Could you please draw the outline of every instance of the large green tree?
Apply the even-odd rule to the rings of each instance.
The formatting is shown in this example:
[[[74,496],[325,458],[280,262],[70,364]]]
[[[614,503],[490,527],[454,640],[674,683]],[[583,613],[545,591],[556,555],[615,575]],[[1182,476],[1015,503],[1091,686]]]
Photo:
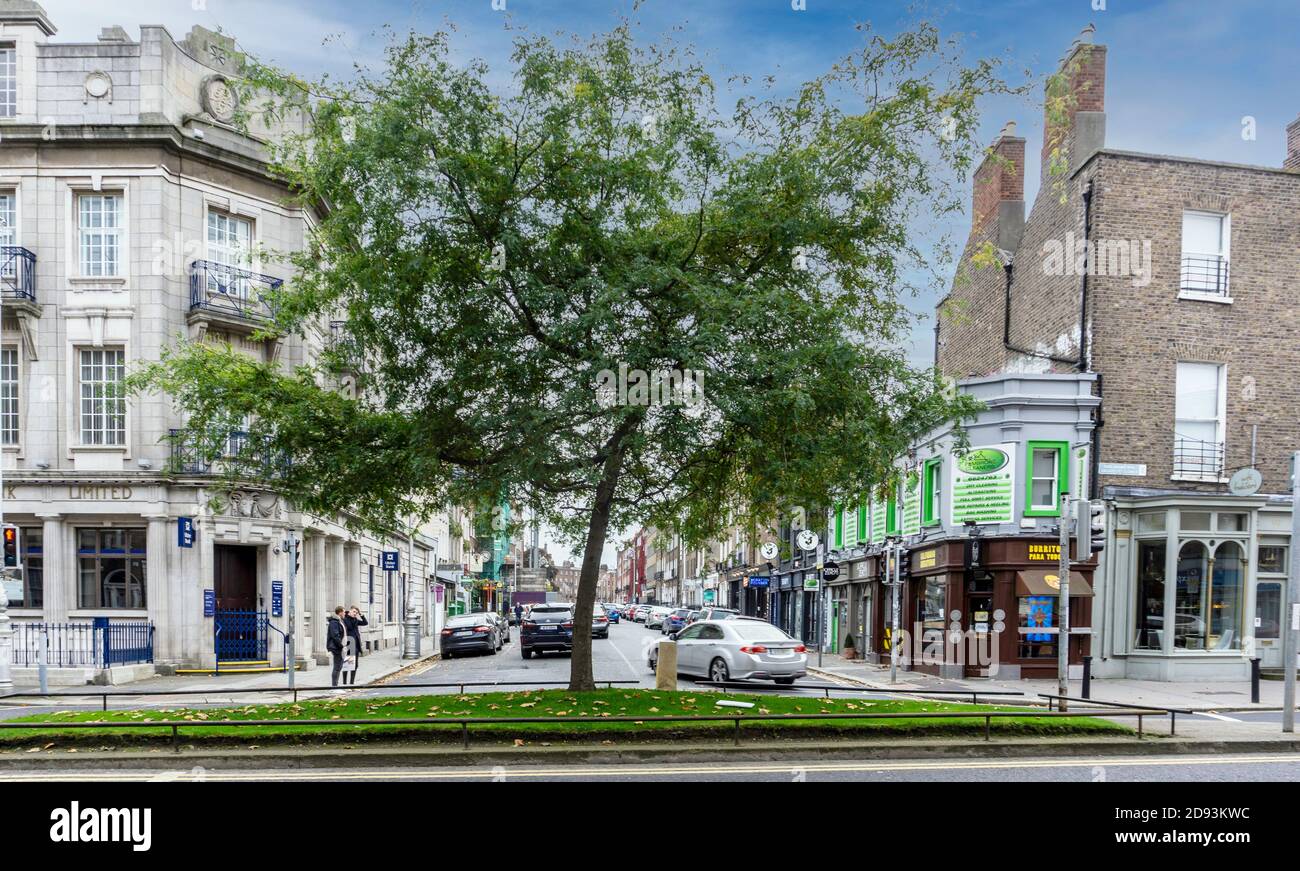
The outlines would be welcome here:
[[[306,251],[288,256],[296,273],[279,297],[276,331],[309,332],[328,318],[346,321],[345,336],[318,364],[291,372],[224,347],[180,345],[135,379],[139,388],[169,392],[201,433],[224,420],[252,415],[255,441],[289,458],[273,485],[306,511],[352,511],[362,525],[385,529],[453,500],[525,503],[583,550],[570,687],[592,688],[590,625],[602,552],[611,529],[653,522],[698,543],[736,520],[767,521],[789,504],[822,505],[857,500],[892,476],[896,457],[930,427],[970,412],[970,404],[941,390],[932,372],[907,365],[907,275],[928,259],[908,226],[960,210],[959,183],[971,164],[975,100],[1000,86],[992,63],[958,64],[935,28],[923,25],[890,39],[862,30],[862,48],[783,97],[770,94],[771,81],[740,79],[723,89],[691,52],[668,42],[642,47],[628,24],[584,42],[518,37],[508,77],[494,75],[483,62],[457,63],[445,34],[394,39],[381,70],[360,70],[346,83],[304,81],[248,61],[242,92],[249,112],[311,111],[310,132],[276,145],[274,165],[302,204],[322,210]],[[637,374],[667,371],[687,380],[675,392],[640,390]],[[332,375],[359,372],[355,397],[338,390]]]

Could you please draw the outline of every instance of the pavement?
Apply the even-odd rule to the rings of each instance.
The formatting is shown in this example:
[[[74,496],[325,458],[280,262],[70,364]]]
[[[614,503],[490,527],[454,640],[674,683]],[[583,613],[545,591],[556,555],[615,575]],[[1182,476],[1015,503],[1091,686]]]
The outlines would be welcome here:
[[[284,671],[264,674],[190,675],[159,676],[119,686],[87,687],[83,691],[73,687],[54,687],[50,690],[60,697],[56,705],[34,705],[35,699],[21,696],[22,692],[37,692],[37,686],[16,687],[14,693],[0,695],[0,717],[5,716],[4,708],[23,709],[17,713],[35,713],[46,707],[56,707],[61,710],[101,704],[103,694],[128,696],[131,707],[190,706],[258,702],[273,703],[293,697],[287,688],[288,676]],[[359,657],[356,681],[358,685],[372,684],[421,669],[436,661],[436,638],[426,637],[421,640],[422,657],[415,660],[402,660],[400,644]],[[331,669],[326,666],[317,666],[293,674],[300,699],[331,695]],[[237,693],[231,691],[248,689],[285,689],[284,693]],[[185,692],[180,698],[162,693]]]
[[[1217,713],[1281,710],[1284,684],[1279,681],[1260,681],[1260,703],[1252,704],[1249,681],[1195,682],[1171,682],[1092,678],[1090,698],[1123,704]],[[879,665],[845,659],[839,655],[823,654],[821,667],[809,670],[820,677],[878,689],[975,691],[982,695],[1003,692],[1022,692],[1026,698],[1038,700],[1040,694],[1057,694],[1058,688],[1056,680],[943,679],[923,673],[899,670],[899,682],[891,685],[889,664]],[[1079,697],[1083,691],[1081,681],[1071,681],[1069,695]],[[816,666],[817,656],[810,653],[810,666]]]

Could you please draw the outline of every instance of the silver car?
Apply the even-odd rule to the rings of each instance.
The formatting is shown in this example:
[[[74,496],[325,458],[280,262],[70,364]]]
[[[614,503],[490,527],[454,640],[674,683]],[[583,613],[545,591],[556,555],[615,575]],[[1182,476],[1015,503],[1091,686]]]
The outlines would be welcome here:
[[[770,679],[779,684],[789,684],[807,675],[807,649],[804,644],[767,621],[753,618],[736,617],[724,620],[695,622],[675,634],[678,673],[707,676],[709,680],[723,682],[731,680]],[[649,651],[649,665],[652,671],[657,669],[658,648],[656,644]]]

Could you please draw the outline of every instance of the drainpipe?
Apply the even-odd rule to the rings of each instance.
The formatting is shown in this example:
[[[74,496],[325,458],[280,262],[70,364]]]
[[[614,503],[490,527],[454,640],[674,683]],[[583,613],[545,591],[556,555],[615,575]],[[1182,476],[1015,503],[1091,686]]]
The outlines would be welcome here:
[[[1088,324],[1087,315],[1089,264],[1086,255],[1081,279],[1080,301],[1080,339],[1079,358],[1076,364],[1077,369],[1082,372],[1090,371],[1090,330]],[[1084,209],[1083,220],[1083,242],[1086,250],[1090,238],[1091,224],[1091,204],[1093,188],[1090,180],[1082,193]]]
[[[1017,346],[1012,344],[1010,338],[1011,316],[1011,292],[1014,264],[1009,261],[1004,264],[1005,281],[1004,286],[1004,327],[1003,344],[1005,349],[1024,355],[1070,365],[1077,366],[1078,360],[1064,358]]]

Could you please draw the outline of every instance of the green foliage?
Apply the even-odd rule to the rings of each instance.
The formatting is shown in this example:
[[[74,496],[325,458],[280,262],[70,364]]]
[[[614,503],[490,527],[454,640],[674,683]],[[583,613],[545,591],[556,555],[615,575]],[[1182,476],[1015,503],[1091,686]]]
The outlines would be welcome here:
[[[276,145],[273,168],[317,219],[306,251],[286,254],[297,274],[277,298],[279,332],[310,332],[326,319],[346,320],[346,334],[315,368],[285,372],[227,349],[186,344],[136,377],[134,387],[171,393],[198,428],[249,412],[257,435],[292,459],[275,485],[308,511],[356,511],[359,522],[383,527],[453,500],[492,505],[502,498],[538,505],[548,523],[598,557],[608,529],[644,522],[680,529],[689,545],[708,539],[730,519],[769,522],[784,505],[856,504],[894,474],[894,459],[927,430],[975,411],[971,399],[946,394],[936,373],[910,368],[902,344],[911,327],[904,301],[907,268],[926,259],[907,228],[918,213],[941,217],[963,207],[957,186],[971,166],[976,98],[1003,89],[991,61],[960,67],[936,29],[924,24],[891,40],[866,32],[863,47],[786,98],[745,95],[726,113],[713,79],[691,53],[670,43],[641,47],[628,24],[579,45],[523,35],[516,41],[510,87],[496,90],[482,62],[456,63],[446,34],[398,38],[379,72],[359,70],[350,83],[306,82],[249,61],[244,102],[275,117],[311,107],[314,125]],[[703,403],[626,405],[601,401],[597,374],[618,368],[702,372]],[[595,590],[595,564],[584,566],[576,617],[580,627]],[[332,378],[342,371],[357,373],[357,398],[340,395]]]

